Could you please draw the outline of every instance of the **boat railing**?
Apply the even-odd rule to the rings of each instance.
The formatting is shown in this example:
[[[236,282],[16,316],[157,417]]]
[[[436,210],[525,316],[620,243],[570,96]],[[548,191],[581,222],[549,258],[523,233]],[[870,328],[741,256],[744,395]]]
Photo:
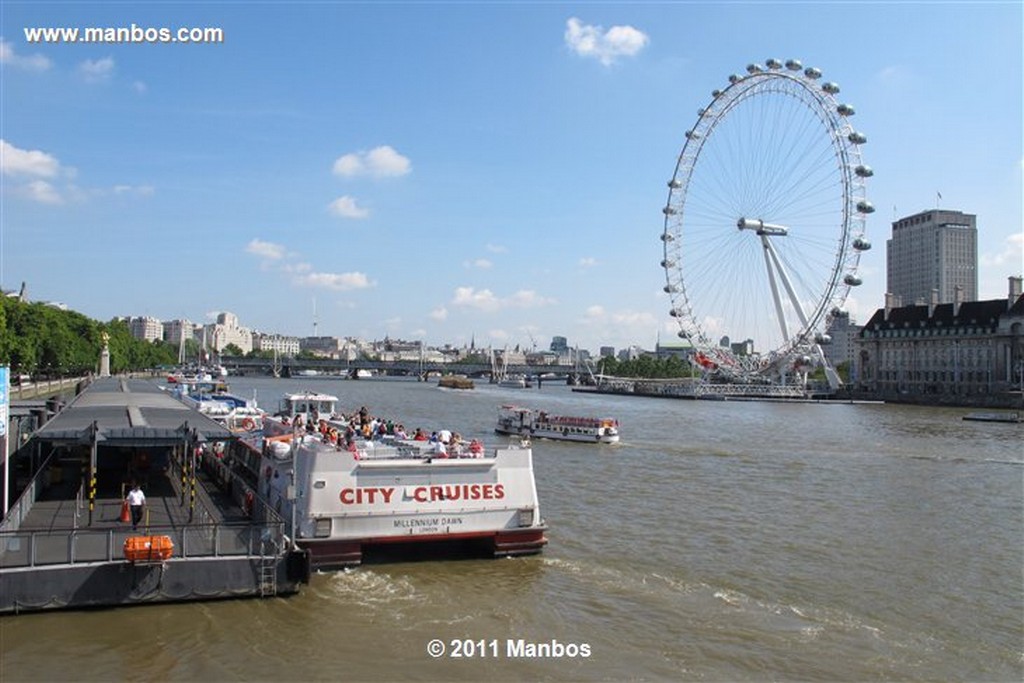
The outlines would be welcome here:
[[[92,529],[84,528],[6,531],[0,532],[0,569],[125,561],[123,548],[126,539],[140,535],[169,536],[174,544],[173,557],[177,559],[196,558],[214,558],[240,556],[261,556],[267,547],[286,547],[284,522],[277,521],[272,523],[255,524],[247,522],[233,522],[178,526],[150,526],[144,533],[134,532],[128,529]]]

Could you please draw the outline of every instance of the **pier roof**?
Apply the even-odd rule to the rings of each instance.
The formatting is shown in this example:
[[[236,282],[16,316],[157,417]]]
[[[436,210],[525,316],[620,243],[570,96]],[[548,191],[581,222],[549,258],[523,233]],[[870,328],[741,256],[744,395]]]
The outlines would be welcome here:
[[[94,428],[97,441],[116,446],[138,446],[181,443],[194,429],[196,441],[224,440],[234,436],[227,428],[177,400],[150,381],[139,379],[107,377],[96,379],[63,410],[41,427],[34,436],[44,441],[83,443],[92,442]]]

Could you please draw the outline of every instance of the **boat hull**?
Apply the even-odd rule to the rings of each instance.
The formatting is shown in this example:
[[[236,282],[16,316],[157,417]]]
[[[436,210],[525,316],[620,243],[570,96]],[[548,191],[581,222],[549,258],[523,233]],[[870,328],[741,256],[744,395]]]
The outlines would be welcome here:
[[[298,542],[299,547],[309,551],[312,569],[321,571],[334,570],[361,565],[366,557],[410,559],[425,558],[434,559],[449,556],[512,557],[539,554],[547,543],[546,532],[547,526],[493,532],[479,532],[432,535],[367,537],[356,539],[303,539]]]

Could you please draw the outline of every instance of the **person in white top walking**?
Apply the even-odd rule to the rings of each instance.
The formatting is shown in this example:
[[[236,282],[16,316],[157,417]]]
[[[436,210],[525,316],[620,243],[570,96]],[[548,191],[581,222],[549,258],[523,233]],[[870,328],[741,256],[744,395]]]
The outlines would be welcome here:
[[[145,496],[136,482],[126,496],[126,500],[130,508],[132,525],[133,530],[136,530],[138,525],[142,518],[145,501]]]

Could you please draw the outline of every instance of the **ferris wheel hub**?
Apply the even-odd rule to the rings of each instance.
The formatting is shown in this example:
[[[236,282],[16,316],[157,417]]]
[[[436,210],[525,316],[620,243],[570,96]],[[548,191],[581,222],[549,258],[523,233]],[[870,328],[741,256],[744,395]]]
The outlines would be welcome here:
[[[755,231],[756,234],[762,236],[785,236],[789,233],[787,227],[775,224],[767,223],[761,220],[744,218],[740,218],[737,222],[738,229],[742,230],[746,229]]]

